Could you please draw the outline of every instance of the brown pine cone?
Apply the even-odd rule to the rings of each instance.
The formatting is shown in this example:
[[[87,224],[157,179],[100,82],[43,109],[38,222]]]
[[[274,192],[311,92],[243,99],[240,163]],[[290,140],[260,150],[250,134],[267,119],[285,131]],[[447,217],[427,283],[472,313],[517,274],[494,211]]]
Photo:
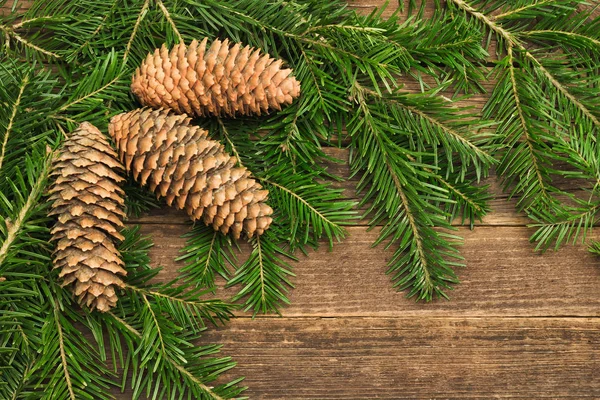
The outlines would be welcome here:
[[[227,154],[223,146],[217,141],[209,139],[205,130],[190,124],[191,119],[185,116],[172,113],[167,110],[155,110],[144,108],[112,117],[109,127],[109,132],[114,139],[125,168],[142,185],[148,183],[150,190],[156,193],[158,197],[165,197],[168,205],[175,204],[176,208],[185,210],[193,220],[203,218],[204,222],[225,234],[231,232],[236,239],[240,237],[242,230],[251,238],[254,234],[260,235],[270,226],[272,210],[265,202],[269,193],[260,184],[250,177],[250,172],[245,167],[236,167],[237,159]]]
[[[54,160],[52,174],[56,179],[50,191],[50,199],[53,203],[50,215],[57,215],[58,221],[52,231],[52,240],[57,242],[54,258],[54,268],[60,268],[64,286],[71,285],[80,303],[103,312],[110,310],[117,303],[116,287],[125,287],[121,276],[127,275],[120,254],[114,242],[124,240],[119,231],[123,226],[124,206],[123,190],[117,184],[123,180],[114,170],[123,170],[121,163],[117,159],[117,155],[101,132],[90,123],[84,122],[71,135],[65,142],[59,156]]]
[[[136,71],[132,81],[131,90],[139,99],[143,105],[158,108],[169,108],[180,114],[185,113],[191,116],[222,115],[232,116],[239,115],[261,114],[270,108],[280,110],[282,104],[290,104],[300,93],[300,83],[291,76],[292,69],[282,69],[282,60],[275,61],[269,55],[248,46],[242,48],[239,43],[230,48],[228,40],[223,41],[215,40],[207,50],[208,39],[206,38],[199,44],[194,40],[189,47],[182,43],[175,45],[170,53],[165,45],[149,54]]]

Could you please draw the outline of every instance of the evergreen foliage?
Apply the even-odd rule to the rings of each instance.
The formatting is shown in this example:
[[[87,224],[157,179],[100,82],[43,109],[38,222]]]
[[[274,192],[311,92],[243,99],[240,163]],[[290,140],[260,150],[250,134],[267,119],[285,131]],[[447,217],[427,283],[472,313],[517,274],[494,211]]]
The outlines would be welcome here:
[[[450,0],[433,3],[434,15],[425,16],[427,2],[408,1],[408,16],[399,12],[384,20],[381,9],[363,16],[348,8],[344,1],[296,0],[36,0],[24,14],[14,11],[0,17],[0,394],[0,398],[111,399],[110,388],[132,389],[134,398],[234,398],[243,392],[238,380],[213,382],[235,363],[219,354],[219,345],[197,344],[206,325],[227,322],[235,305],[205,298],[206,293],[216,292],[218,275],[238,291],[233,300],[254,313],[276,312],[287,302],[295,253],[340,241],[360,207],[372,227],[382,226],[377,242],[393,252],[388,271],[395,287],[420,300],[444,297],[458,280],[455,269],[463,264],[454,225],[457,219],[471,226],[488,213],[490,195],[480,181],[494,165],[506,188],[537,229],[532,238],[540,250],[584,237],[595,223],[600,205],[600,151],[597,141],[600,125],[600,17],[582,0]],[[235,244],[205,226],[193,226],[181,256],[181,280],[155,284],[157,269],[149,268],[149,240],[140,236],[136,228],[128,228],[122,250],[128,271],[127,284],[113,313],[99,314],[80,309],[52,271],[46,196],[51,156],[79,122],[88,121],[105,131],[110,116],[139,106],[128,91],[132,72],[150,50],[163,45],[205,37],[225,38],[257,47],[287,62],[302,85],[301,97],[283,111],[259,118],[199,119],[194,122],[204,126],[270,191],[270,203],[275,211],[273,227],[263,236],[251,239],[249,258],[238,262]],[[351,174],[358,179],[358,205],[343,196],[327,166],[338,162],[326,148],[349,147]],[[147,191],[130,182],[126,186],[128,215],[136,215],[159,205]],[[497,82],[481,115],[456,105],[456,101],[482,91],[487,78]],[[0,0],[0,7],[18,9],[18,1]],[[409,93],[404,84],[422,88],[420,93]],[[572,182],[583,190],[575,191],[564,185]],[[598,253],[599,245],[593,242],[589,250]]]
[[[537,242],[536,249],[559,248],[563,243],[585,237],[597,219],[599,179],[597,138],[600,131],[600,78],[597,61],[600,54],[600,18],[595,10],[582,1],[562,1],[529,0],[513,2],[448,0],[448,7],[438,10],[444,14],[459,18],[488,35],[488,41],[498,59],[490,75],[497,82],[483,111],[483,117],[493,119],[498,123],[494,143],[498,145],[497,157],[499,161],[497,171],[510,194],[518,198],[518,209],[528,214],[537,230],[530,239]],[[582,190],[579,194],[560,186],[561,178],[580,179]]]

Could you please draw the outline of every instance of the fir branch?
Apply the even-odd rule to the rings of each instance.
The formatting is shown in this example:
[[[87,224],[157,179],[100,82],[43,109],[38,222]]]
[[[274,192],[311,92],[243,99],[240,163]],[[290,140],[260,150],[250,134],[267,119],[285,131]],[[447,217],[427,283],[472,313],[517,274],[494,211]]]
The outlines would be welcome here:
[[[153,321],[155,330],[156,331],[160,346],[164,355],[167,354],[160,324],[159,324],[157,319],[156,314],[152,308],[152,306],[149,302],[146,295],[143,293],[141,293],[141,297],[143,300],[145,308],[151,316],[151,320]],[[149,329],[146,331],[150,331]]]
[[[578,108],[579,108],[586,117],[590,119],[597,128],[600,128],[600,120],[594,116],[588,108],[581,102],[563,85],[555,78],[531,52],[527,51],[524,47],[520,45],[519,49],[524,52],[525,55],[542,73],[547,79],[549,83],[553,86],[569,100]]]
[[[518,90],[518,85],[515,76],[515,71],[512,46],[508,46],[507,63],[510,75],[510,80],[519,122],[527,149],[529,153],[529,158],[532,162],[535,178],[541,194],[542,202],[548,204],[552,202],[549,194],[549,190],[546,186],[546,181],[542,175],[542,171],[538,161],[538,157],[535,151],[532,138],[529,130],[529,126],[524,114],[521,101]]]
[[[30,330],[34,307],[30,306],[36,302],[38,293],[34,290],[34,283],[37,277],[32,274],[24,273],[16,274],[7,272],[5,276],[0,276],[0,397],[8,399],[16,399],[26,383],[25,381],[30,372],[35,359],[33,354],[34,344],[27,336],[24,329]],[[0,270],[6,270],[3,265]]]
[[[46,181],[50,172],[52,159],[54,152],[47,154],[42,164],[41,168],[37,173],[36,179],[30,189],[27,197],[12,220],[6,217],[0,217],[0,221],[3,222],[4,229],[0,228],[3,234],[4,238],[0,247],[0,267],[13,249],[15,241],[19,238],[21,231],[31,212],[38,204],[37,203],[45,187]]]
[[[58,109],[58,113],[66,111],[83,102],[94,97],[112,87],[118,80],[122,78],[122,71],[115,61],[114,53],[112,54],[109,53],[102,64],[98,63],[97,66],[101,68],[95,68],[95,73],[90,76],[89,81],[91,83],[89,91],[81,88],[87,86],[84,84],[80,84],[80,88],[72,94],[70,99]]]
[[[536,228],[536,232],[531,237],[531,242],[537,242],[535,250],[545,251],[554,243],[554,250],[558,250],[562,244],[570,242],[574,244],[581,237],[582,244],[591,231],[596,222],[598,211],[600,207],[599,203],[588,204],[587,209],[579,209],[566,211],[559,215],[548,215],[548,213],[541,213],[534,210],[527,215],[535,222],[529,226]]]
[[[483,13],[478,11],[472,7],[466,2],[462,0],[448,0],[459,8],[480,21],[488,28],[497,34],[507,42],[507,50],[512,51],[513,47],[517,49],[538,68],[552,86],[553,86],[578,108],[582,111],[583,114],[593,122],[596,127],[600,127],[600,122],[596,116],[568,90],[565,86],[560,83],[526,47],[522,44],[517,35],[504,28],[499,24],[495,23],[492,17],[489,17]],[[520,12],[530,5],[517,9],[510,12],[504,13],[504,16],[514,13]],[[538,6],[540,3],[536,3],[529,6]]]
[[[156,0],[158,6],[163,14],[165,18],[169,23],[178,38],[179,42],[180,43],[184,43],[183,37],[181,35],[169,12],[162,2],[162,0]]]
[[[558,246],[569,238],[579,238],[581,228],[593,221],[593,204],[552,185],[553,176],[572,176],[597,181],[598,165],[594,160],[599,149],[595,138],[600,130],[600,104],[595,99],[599,84],[593,60],[600,56],[600,40],[592,29],[600,23],[599,18],[591,18],[589,13],[576,9],[579,2],[553,1],[537,1],[520,3],[511,8],[493,0],[482,2],[479,9],[463,0],[449,0],[450,10],[454,7],[499,38],[497,53],[507,54],[496,65],[499,78],[491,97],[484,109],[484,117],[498,119],[499,143],[503,144],[498,172],[502,175],[506,189],[514,184],[511,195],[520,195],[518,206],[534,219],[539,229],[531,238],[538,241],[537,249],[547,248],[552,240]],[[554,165],[565,162],[576,168],[571,172],[562,170]],[[579,134],[581,129],[588,131],[585,135]],[[499,7],[502,12],[493,14]]]
[[[479,180],[467,180],[464,182],[450,182],[439,175],[434,173],[430,170],[426,172],[433,173],[435,181],[447,189],[449,201],[437,205],[443,206],[448,213],[448,221],[452,222],[462,210],[461,224],[468,220],[471,229],[473,229],[475,220],[481,221],[484,216],[490,211],[489,202],[492,197],[488,190],[488,186],[476,186]]]
[[[174,282],[169,284],[160,286],[155,290],[128,285],[124,286],[129,290],[134,291],[142,297],[147,305],[150,305],[146,296],[152,296],[155,300],[155,304],[160,306],[172,316],[181,325],[195,327],[197,331],[201,331],[205,329],[206,325],[204,322],[205,319],[215,324],[217,319],[222,322],[227,321],[232,315],[231,310],[233,306],[218,300],[201,300],[200,297],[205,293],[201,291],[188,290],[184,292],[185,286],[179,287],[175,286]]]
[[[196,377],[181,365],[176,363],[172,359],[168,359],[170,363],[172,363],[174,367],[196,385],[209,395],[212,399],[217,400],[224,400],[224,398],[220,396],[213,392],[211,388],[207,386],[203,383]]]
[[[64,292],[54,281],[50,280],[42,290],[49,307],[44,307],[39,311],[43,314],[47,312],[41,331],[40,353],[30,377],[31,382],[28,386],[42,394],[41,399],[76,399],[84,396],[109,400],[112,396],[106,392],[111,384],[110,378],[111,374],[101,360],[99,353],[73,324],[80,324],[86,326],[84,320],[76,313],[72,311],[72,304],[69,299],[70,295]]]
[[[6,128],[2,142],[2,147],[0,153],[0,170],[1,170],[5,155],[9,137],[11,133],[17,112],[18,111],[25,88],[29,82],[29,78],[27,75],[22,79],[16,101],[14,102],[8,123],[8,125]]]
[[[91,34],[79,47],[72,51],[72,54],[76,54],[88,46],[89,46],[93,38],[100,33],[100,32],[105,26],[109,17],[112,15],[112,11],[119,1],[120,0],[114,0],[111,7],[102,19],[98,25],[98,26]]]
[[[0,58],[0,81],[4,82],[0,89],[0,103],[6,104],[6,107],[0,107],[0,125],[4,133],[1,144],[0,189],[9,199],[14,200],[8,183],[14,181],[16,172],[23,172],[23,161],[35,153],[34,148],[44,146],[47,140],[52,140],[53,134],[48,114],[54,110],[60,96],[54,93],[58,91],[56,78],[52,78],[50,71],[42,70],[35,70],[33,66],[20,64],[10,59]]]
[[[323,221],[325,225],[333,228],[338,231],[339,227],[308,202],[308,201],[298,195],[291,190],[268,179],[262,178],[258,178],[260,181],[275,187],[284,192],[288,194],[294,198],[305,206],[309,208],[311,212],[317,215],[319,219]]]
[[[274,227],[266,232],[260,236],[251,238],[252,251],[247,261],[238,268],[234,277],[227,283],[228,287],[241,284],[243,288],[233,297],[233,301],[244,300],[245,311],[253,310],[254,314],[260,313],[277,312],[281,304],[289,304],[286,294],[286,287],[293,287],[287,276],[294,276],[289,265],[282,257],[294,260],[293,256],[285,252],[277,243],[277,234],[273,233]]]
[[[307,172],[293,179],[283,179],[284,173],[277,169],[270,172],[271,177],[280,177],[283,184],[276,182],[271,178],[256,178],[270,189],[272,203],[277,205],[276,209],[280,210],[282,220],[289,219],[290,228],[288,240],[292,249],[309,243],[311,239],[316,241],[324,235],[328,240],[331,249],[335,240],[339,241],[345,237],[344,225],[349,225],[356,213],[352,210],[356,204],[351,201],[343,201],[341,190],[333,190],[326,184],[317,183],[318,174]]]
[[[153,284],[152,280],[158,271],[149,267],[148,250],[151,246],[151,242],[139,235],[139,228],[124,231],[125,241],[119,246],[128,271],[125,295],[120,298],[119,307],[106,314],[98,315],[98,321],[113,329],[113,337],[110,342],[114,359],[124,370],[121,387],[125,387],[130,372],[134,400],[145,395],[157,399],[176,398],[185,394],[199,398],[214,398],[214,395],[224,398],[234,398],[244,389],[237,386],[240,379],[210,389],[207,384],[235,365],[229,358],[204,358],[219,351],[219,346],[209,345],[197,346],[193,344],[200,338],[200,333],[206,329],[205,320],[215,324],[219,319],[222,323],[231,316],[232,306],[219,300],[203,300],[199,298],[206,292],[193,289],[176,281],[165,284]]]
[[[444,290],[450,288],[449,284],[458,281],[451,267],[460,265],[451,260],[459,258],[454,247],[456,237],[433,230],[434,225],[450,229],[445,213],[425,200],[430,197],[442,202],[448,202],[441,190],[428,187],[422,183],[432,178],[432,167],[425,167],[414,161],[410,151],[401,147],[393,141],[394,135],[389,125],[376,119],[373,112],[378,110],[367,102],[367,94],[360,84],[356,84],[352,94],[358,106],[356,114],[348,123],[348,129],[358,153],[351,159],[352,173],[365,172],[358,188],[359,192],[365,190],[362,203],[373,202],[368,212],[376,212],[370,223],[372,227],[381,221],[385,223],[376,244],[390,238],[389,246],[399,244],[388,269],[400,290],[411,288],[408,296],[415,296],[419,299],[430,300],[435,296],[447,297]]]
[[[230,398],[227,393],[223,396],[212,388],[208,386],[195,374],[171,357],[163,346],[160,351],[161,355],[161,359],[166,361],[166,365],[164,362],[160,362],[164,367],[178,372],[184,381],[192,382],[202,395],[202,398],[207,398],[216,400]],[[139,342],[141,343],[145,341],[145,335],[121,318],[110,311],[108,315],[123,329],[135,338]],[[157,329],[159,326],[158,320],[155,317],[156,327]],[[135,398],[139,397],[135,394],[137,390],[134,394]],[[237,389],[234,393],[239,392]],[[152,308],[149,304],[148,307]],[[192,360],[188,360],[190,363]]]
[[[69,368],[65,351],[65,347],[62,328],[60,322],[58,314],[59,312],[58,308],[58,304],[55,303],[53,307],[53,313],[58,335],[58,340],[60,352],[60,356],[61,364],[63,369],[65,380],[68,389],[70,400],[76,400],[75,394],[73,388],[69,371]]]
[[[184,235],[187,240],[186,247],[181,250],[183,254],[176,259],[176,261],[185,261],[186,265],[180,269],[181,277],[186,284],[193,285],[199,288],[206,288],[214,293],[216,289],[215,279],[218,274],[226,280],[230,279],[230,272],[225,264],[226,260],[230,265],[235,265],[229,240],[219,232],[212,229],[212,227],[197,225],[190,232]]]
[[[600,241],[590,241],[588,248],[588,251],[593,254],[597,256],[599,256],[600,254]]]
[[[13,28],[0,24],[0,31],[4,32],[7,38],[11,37],[25,46],[43,54],[58,59],[62,57],[54,52],[45,49],[31,42],[24,38],[19,34]],[[9,41],[8,38],[4,46],[9,47]]]

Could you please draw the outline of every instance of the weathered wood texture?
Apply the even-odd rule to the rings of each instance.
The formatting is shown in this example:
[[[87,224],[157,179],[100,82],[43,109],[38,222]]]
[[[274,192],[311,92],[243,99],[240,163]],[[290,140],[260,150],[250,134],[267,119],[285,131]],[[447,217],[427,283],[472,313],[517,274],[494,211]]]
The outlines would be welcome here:
[[[237,320],[226,330],[209,332],[206,340],[221,341],[240,363],[237,371],[249,377],[247,384],[253,387],[250,397],[336,399],[399,398],[422,399],[463,399],[505,397],[529,399],[540,398],[598,398],[600,391],[598,386],[597,365],[600,354],[599,323],[597,319],[443,318],[283,318],[284,319]],[[256,387],[267,387],[265,391],[257,392]]]
[[[412,399],[473,398],[600,398],[600,261],[588,254],[582,245],[568,246],[557,252],[536,254],[528,240],[533,230],[527,227],[527,218],[514,212],[515,203],[507,198],[494,176],[487,180],[495,197],[492,203],[493,212],[472,231],[461,226],[458,233],[466,239],[462,251],[468,267],[458,271],[462,283],[450,292],[451,300],[427,304],[415,302],[394,291],[385,272],[391,253],[371,246],[378,232],[368,232],[364,223],[348,229],[348,237],[330,252],[325,246],[294,264],[294,288],[290,294],[291,306],[282,309],[283,317],[259,316],[254,319],[242,313],[225,327],[208,331],[204,340],[224,344],[223,352],[240,363],[231,376],[246,375],[247,395],[254,399],[325,399],[408,398]],[[181,265],[172,261],[185,242],[180,236],[190,228],[185,214],[163,208],[131,222],[141,224],[143,233],[150,235],[156,243],[151,253],[154,264],[166,267],[159,277],[166,280],[174,277]],[[384,0],[353,0],[350,5],[366,13],[383,4]],[[331,165],[331,170],[343,176],[348,174],[347,165]],[[354,198],[353,181],[342,185],[348,198]],[[346,160],[347,151],[330,149],[331,154]],[[221,297],[229,297],[233,289],[218,292]],[[470,100],[480,107],[485,96]],[[127,392],[119,398],[130,398]],[[392,6],[383,15],[392,13]]]

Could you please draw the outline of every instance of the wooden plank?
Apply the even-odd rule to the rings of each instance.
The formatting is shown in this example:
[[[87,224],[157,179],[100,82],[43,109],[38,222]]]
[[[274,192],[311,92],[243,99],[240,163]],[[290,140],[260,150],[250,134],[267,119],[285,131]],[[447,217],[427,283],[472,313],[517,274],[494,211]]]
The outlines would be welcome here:
[[[386,1],[384,0],[348,0],[349,8],[355,9],[358,12],[362,14],[368,14],[372,12],[376,9],[381,9],[385,5]],[[397,10],[398,6],[398,1],[387,1],[389,3],[381,15],[385,18],[389,18]],[[429,4],[426,9],[427,13],[424,15],[428,16],[432,15],[433,11],[433,2],[430,6]],[[407,0],[399,0],[403,1],[407,2]]]
[[[384,251],[383,247],[371,248],[378,232],[367,232],[365,227],[349,228],[349,237],[330,251],[324,246],[293,264],[296,277],[292,279],[296,287],[290,293],[291,305],[280,310],[287,317],[320,316],[324,317],[359,316],[395,317],[412,316],[571,316],[600,316],[600,260],[587,252],[584,246],[568,246],[558,252],[535,253],[527,240],[532,230],[522,227],[479,227],[472,231],[463,227],[457,232],[466,239],[461,251],[466,260],[467,267],[457,271],[461,281],[450,294],[451,301],[439,300],[428,304],[418,303],[393,289],[389,277],[385,275],[386,265],[392,255],[392,250]],[[151,252],[152,264],[166,267],[159,278],[166,281],[176,277],[182,264],[173,261],[186,241],[179,236],[187,231],[187,227],[180,225],[145,224],[141,231],[153,237],[156,243]],[[230,298],[238,287],[218,291],[219,298]],[[243,244],[244,255],[248,253],[249,247]]]
[[[23,13],[27,11],[33,4],[33,0],[7,0],[5,4],[0,7],[0,16],[4,16],[9,15],[13,11],[17,13]]]
[[[246,394],[253,399],[360,399],[375,398],[398,399],[426,399],[553,398],[599,398],[598,374],[600,367],[600,320],[596,318],[538,319],[504,318],[285,318],[259,318],[255,319],[235,319],[225,328],[207,331],[203,343],[224,343],[223,353],[233,356],[239,364],[231,376],[246,376],[244,384],[250,387]]]

